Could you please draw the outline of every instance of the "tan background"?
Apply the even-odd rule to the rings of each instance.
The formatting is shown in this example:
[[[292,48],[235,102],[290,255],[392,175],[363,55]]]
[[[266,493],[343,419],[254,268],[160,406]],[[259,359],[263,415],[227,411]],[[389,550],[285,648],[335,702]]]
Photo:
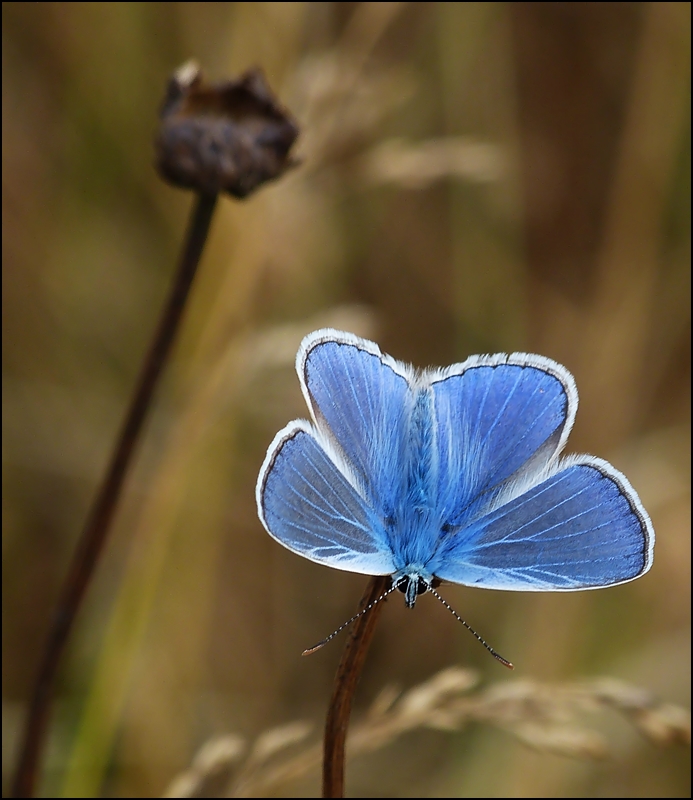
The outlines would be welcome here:
[[[341,642],[305,660],[298,655],[353,613],[366,579],[305,562],[272,542],[255,518],[254,483],[267,446],[280,426],[305,412],[292,364],[302,334],[327,324],[376,339],[385,351],[421,366],[448,364],[478,352],[529,350],[557,359],[574,373],[582,401],[568,452],[590,452],[610,460],[629,477],[654,520],[658,538],[653,571],[641,581],[612,590],[539,596],[444,587],[444,597],[518,668],[511,677],[430,597],[408,613],[398,597],[385,608],[359,690],[356,714],[389,682],[409,686],[450,665],[475,666],[489,683],[528,677],[555,681],[605,674],[640,684],[666,700],[688,706],[690,663],[689,391],[690,369],[690,231],[689,12],[688,3],[4,3],[3,8],[3,737],[3,781],[7,779],[30,686],[60,580],[108,455],[169,282],[192,198],[161,183],[152,169],[152,137],[167,75],[192,56],[214,80],[258,64],[303,127],[297,148],[304,166],[242,204],[225,198],[220,205],[185,321],[105,556],[80,617],[61,677],[42,794],[125,796],[160,795],[210,736],[231,731],[249,738],[295,718],[314,721],[318,738]],[[351,796],[689,797],[687,749],[654,747],[623,722],[602,721],[615,755],[602,764],[532,752],[499,730],[475,725],[457,734],[417,730],[348,768]],[[316,774],[283,788],[287,797],[319,794]]]

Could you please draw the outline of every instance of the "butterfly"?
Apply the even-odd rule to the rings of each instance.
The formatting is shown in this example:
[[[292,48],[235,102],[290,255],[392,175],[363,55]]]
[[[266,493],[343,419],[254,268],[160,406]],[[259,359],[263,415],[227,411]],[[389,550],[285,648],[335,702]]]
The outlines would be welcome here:
[[[299,379],[312,419],[292,421],[273,438],[259,474],[256,493],[259,518],[270,536],[296,554],[333,568],[370,575],[392,575],[392,586],[404,592],[406,605],[413,608],[418,596],[444,581],[481,588],[516,591],[571,591],[602,588],[628,582],[648,572],[653,562],[654,529],[630,481],[609,463],[591,455],[560,456],[574,422],[579,397],[574,380],[566,367],[546,357],[525,353],[478,355],[443,369],[417,370],[382,353],[376,344],[345,332],[322,328],[304,337],[295,360]]]

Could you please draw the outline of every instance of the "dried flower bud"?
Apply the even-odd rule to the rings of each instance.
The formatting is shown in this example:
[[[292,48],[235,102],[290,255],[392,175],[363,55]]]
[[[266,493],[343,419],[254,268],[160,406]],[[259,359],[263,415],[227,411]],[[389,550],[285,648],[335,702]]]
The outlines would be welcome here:
[[[161,126],[155,143],[157,168],[164,179],[177,186],[194,189],[207,194],[225,191],[238,198],[244,198],[264,182],[275,179],[297,163],[288,154],[298,134],[298,127],[286,110],[282,108],[268,86],[260,69],[249,70],[238,79],[204,85],[200,68],[192,61],[175,72],[170,81],[161,114]]]

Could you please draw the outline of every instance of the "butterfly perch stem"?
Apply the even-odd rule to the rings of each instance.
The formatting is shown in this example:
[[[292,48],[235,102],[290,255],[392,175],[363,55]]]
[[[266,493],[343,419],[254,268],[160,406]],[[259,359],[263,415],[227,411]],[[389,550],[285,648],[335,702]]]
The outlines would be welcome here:
[[[388,588],[390,583],[390,576],[378,576],[370,581],[359,605],[359,611],[372,604],[370,611],[355,620],[335,677],[333,692],[327,715],[324,737],[323,772],[323,798],[342,798],[344,794],[344,779],[345,745],[354,694],[375,629],[384,602],[376,602]]]
[[[33,797],[38,766],[45,740],[56,673],[70,633],[103,549],[142,430],[157,386],[179,328],[186,302],[208,235],[219,191],[242,199],[267,180],[275,179],[294,163],[287,154],[298,134],[298,128],[272,95],[260,70],[251,70],[236,80],[206,86],[198,66],[189,62],[171,77],[161,115],[161,124],[156,143],[157,168],[164,179],[177,186],[196,190],[197,198],[173,286],[143,366],[129,408],[106,473],[78,543],[54,615],[34,689],[12,789],[13,797]]]

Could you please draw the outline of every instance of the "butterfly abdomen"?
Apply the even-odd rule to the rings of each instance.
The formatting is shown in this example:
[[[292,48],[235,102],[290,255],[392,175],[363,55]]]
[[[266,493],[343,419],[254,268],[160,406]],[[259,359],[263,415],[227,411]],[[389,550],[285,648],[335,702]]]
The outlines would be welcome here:
[[[432,408],[432,397],[429,389],[420,389],[413,405],[409,426],[409,439],[410,445],[407,452],[408,463],[406,468],[407,476],[407,489],[408,499],[412,504],[414,508],[423,510],[430,508],[435,501],[433,494],[434,483],[432,479],[434,444],[434,428]]]
[[[435,425],[432,393],[428,385],[418,389],[413,399],[407,427],[407,447],[404,452],[404,463],[400,468],[404,477],[402,494],[397,505],[391,539],[398,568],[426,573],[426,563],[433,554],[438,537],[440,524],[437,511],[437,472],[435,442]]]

